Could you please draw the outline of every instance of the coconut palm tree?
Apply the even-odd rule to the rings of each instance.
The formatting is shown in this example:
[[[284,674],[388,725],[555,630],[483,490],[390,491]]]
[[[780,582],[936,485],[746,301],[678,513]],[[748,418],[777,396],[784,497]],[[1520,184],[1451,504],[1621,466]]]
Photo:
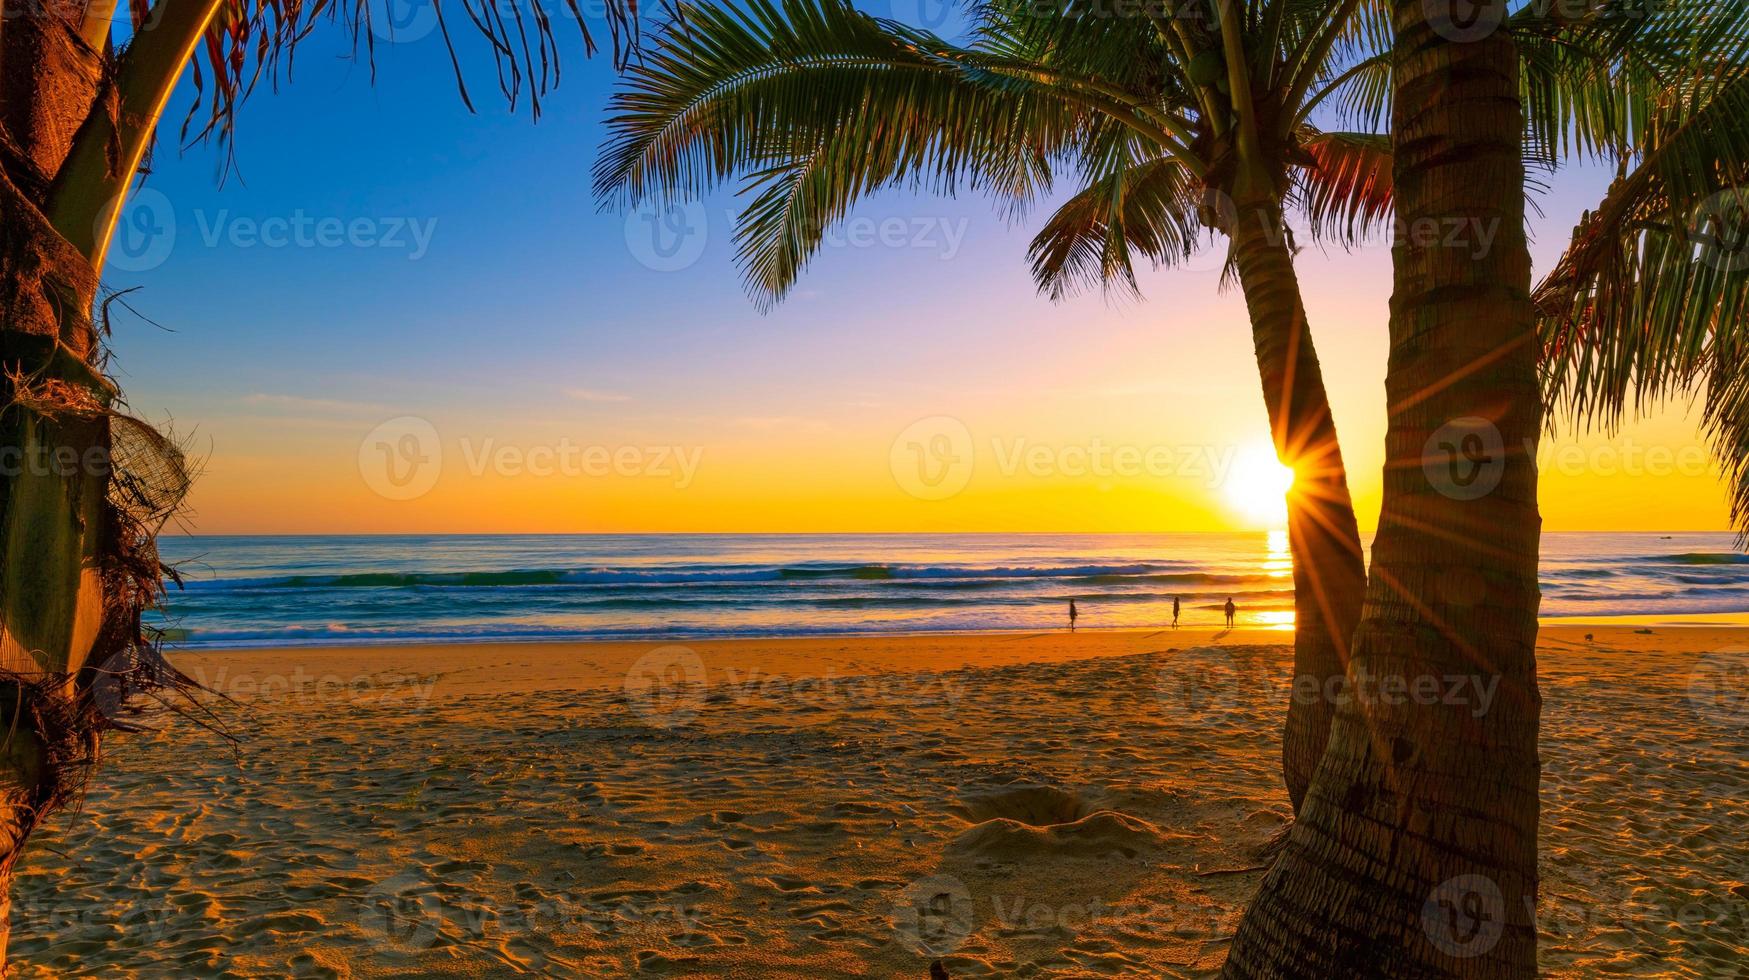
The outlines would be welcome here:
[[[1140,4],[1137,16],[1115,17],[1093,0],[983,3],[972,43],[962,46],[897,23],[866,17],[841,0],[750,0],[745,4],[697,7],[657,38],[614,97],[609,140],[595,173],[603,199],[637,202],[686,198],[743,175],[751,198],[735,236],[747,284],[762,303],[782,298],[830,225],[859,197],[885,187],[976,188],[1021,207],[1051,187],[1055,173],[1069,171],[1080,189],[1045,222],[1031,248],[1039,289],[1056,298],[1093,283],[1133,292],[1138,260],[1170,266],[1192,253],[1207,231],[1229,242],[1227,271],[1244,292],[1271,431],[1279,456],[1298,472],[1288,508],[1296,594],[1295,678],[1322,693],[1341,681],[1365,583],[1362,551],[1337,437],[1293,264],[1295,242],[1283,216],[1300,213],[1311,238],[1352,245],[1387,219],[1391,200],[1390,149],[1382,125],[1392,89],[1388,30],[1382,0],[1226,0]],[[1576,16],[1527,7],[1507,23],[1520,45],[1533,142],[1550,158],[1612,149],[1627,141],[1674,62],[1663,21]],[[1289,698],[1283,754],[1284,778],[1296,810],[1324,748],[1335,701],[1317,696]],[[1320,131],[1312,121],[1320,113],[1362,131]]]
[[[1648,121],[1645,143],[1622,162],[1619,174],[1597,207],[1583,215],[1565,254],[1535,292],[1544,343],[1545,385],[1552,409],[1578,426],[1612,430],[1627,416],[1679,396],[1699,396],[1703,428],[1730,483],[1732,524],[1749,531],[1749,76],[1742,67],[1749,42],[1739,38],[1735,52],[1719,52],[1721,62],[1735,69],[1697,77],[1660,105]]]
[[[1488,27],[1504,18],[1504,5],[1481,9],[1479,29],[1453,29],[1459,6],[1398,0],[1395,203],[1405,217],[1500,219],[1503,236],[1482,254],[1399,241],[1391,322],[1390,425],[1383,514],[1352,665],[1355,684],[1391,677],[1482,677],[1499,686],[1487,711],[1473,698],[1441,698],[1437,706],[1360,698],[1340,710],[1307,803],[1241,924],[1226,966],[1227,976],[1390,975],[1445,977],[1527,977],[1535,975],[1539,763],[1536,745],[1540,700],[1535,678],[1537,392],[1563,416],[1612,424],[1630,406],[1684,388],[1706,388],[1708,429],[1735,477],[1733,517],[1744,521],[1745,378],[1736,353],[1744,319],[1749,248],[1743,190],[1749,172],[1749,18],[1744,10],[1691,7],[1659,11],[1660,95],[1641,106],[1618,157],[1620,175],[1596,210],[1586,213],[1565,256],[1527,302],[1529,259],[1521,234],[1522,158],[1536,146],[1537,126],[1516,146],[1509,95],[1515,86],[1534,120],[1533,86],[1512,83],[1512,65],[1526,71],[1525,36]]]
[[[123,727],[128,693],[175,680],[141,622],[141,612],[158,597],[162,576],[152,539],[183,494],[188,478],[177,447],[122,411],[119,391],[103,372],[102,332],[95,321],[100,278],[120,207],[154,140],[170,92],[192,64],[199,94],[182,129],[183,138],[228,137],[235,107],[259,79],[277,77],[298,41],[327,17],[368,48],[372,39],[371,4],[337,5],[321,0],[130,0],[116,33],[116,0],[0,0],[0,404],[0,640],[0,726],[6,733],[0,760],[0,961],[4,958],[11,878],[28,833],[76,790],[105,730]],[[513,108],[524,99],[538,112],[540,98],[556,80],[555,11],[534,0],[498,4],[462,0],[461,9],[482,34],[498,66],[500,87]],[[629,4],[609,3],[608,18],[617,57],[630,37]],[[446,41],[451,37],[440,6],[431,8]]]
[[[1505,30],[1470,38],[1452,27],[1456,1],[1396,0],[1393,128],[1395,204],[1403,221],[1478,222],[1497,230],[1491,245],[1404,236],[1395,245],[1387,390],[1389,421],[1383,502],[1363,618],[1355,636],[1352,666],[1356,695],[1341,707],[1302,811],[1239,926],[1224,971],[1228,977],[1530,977],[1535,975],[1540,697],[1535,672],[1539,519],[1533,454],[1542,423],[1536,338],[1524,224],[1525,130],[1514,40]],[[1483,678],[1498,688],[1490,706],[1444,694],[1434,703],[1376,695],[1384,683],[1458,677]]]
[[[1356,230],[1379,216],[1378,141],[1310,132],[1299,112],[1328,94],[1327,58],[1368,29],[1359,3],[1160,7],[1145,21],[1105,17],[1075,2],[1054,10],[1006,2],[984,7],[976,42],[968,47],[863,14],[836,0],[756,0],[744,7],[699,7],[658,38],[615,97],[611,140],[596,171],[599,191],[636,201],[693,195],[736,173],[747,173],[757,194],[741,216],[736,239],[748,282],[761,299],[781,298],[828,226],[861,194],[908,183],[950,192],[961,182],[1022,205],[1050,187],[1054,167],[1078,170],[1084,187],[1044,226],[1032,247],[1040,288],[1059,297],[1090,280],[1134,288],[1133,254],[1169,265],[1190,255],[1206,226],[1231,238],[1230,267],[1244,291],[1277,455],[1298,472],[1289,510],[1296,588],[1296,675],[1341,676],[1364,576],[1361,547],[1336,433],[1292,264],[1292,244],[1281,217],[1289,202],[1309,209],[1318,227],[1333,229],[1345,214]],[[1306,701],[1291,706],[1284,761],[1295,802],[1323,745],[1324,704]]]

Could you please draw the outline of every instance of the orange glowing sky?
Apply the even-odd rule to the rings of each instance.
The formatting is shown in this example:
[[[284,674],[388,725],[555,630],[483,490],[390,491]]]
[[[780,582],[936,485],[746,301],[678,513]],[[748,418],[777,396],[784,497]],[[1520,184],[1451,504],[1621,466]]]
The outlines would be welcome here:
[[[122,317],[117,327],[118,368],[136,409],[156,421],[170,416],[204,462],[187,527],[205,533],[712,531],[1161,531],[1246,529],[1272,523],[1244,478],[1269,443],[1242,299],[1219,286],[1219,252],[1204,253],[1189,269],[1146,274],[1141,302],[1089,296],[1054,305],[1034,293],[1024,251],[1041,213],[1007,223],[986,201],[885,194],[855,212],[867,234],[842,236],[805,272],[798,292],[769,315],[758,314],[739,287],[725,215],[732,196],[706,201],[703,252],[675,272],[649,267],[619,214],[599,214],[585,181],[610,71],[601,61],[576,67],[541,121],[467,114],[448,95],[443,48],[408,45],[387,55],[374,90],[362,74],[301,57],[299,84],[249,103],[237,144],[242,179],[215,184],[211,151],[162,152],[150,184],[176,222],[175,246],[145,268],[115,272],[111,285],[147,287],[129,299],[168,330]],[[1726,498],[1695,427],[1679,404],[1611,438],[1564,435],[1544,448],[1543,513],[1548,530],[1724,529]],[[1351,252],[1305,247],[1299,266],[1363,526],[1376,522],[1382,458],[1389,254],[1383,244]],[[239,223],[301,215],[423,227],[424,246],[272,246],[234,233]],[[366,477],[379,453],[421,448],[377,427],[401,416],[428,421],[442,457],[429,490],[409,500],[381,495]],[[1606,175],[1590,171],[1555,179],[1533,224],[1538,268],[1548,268],[1580,210],[1601,192]],[[956,494],[917,488],[907,469],[967,455]]]

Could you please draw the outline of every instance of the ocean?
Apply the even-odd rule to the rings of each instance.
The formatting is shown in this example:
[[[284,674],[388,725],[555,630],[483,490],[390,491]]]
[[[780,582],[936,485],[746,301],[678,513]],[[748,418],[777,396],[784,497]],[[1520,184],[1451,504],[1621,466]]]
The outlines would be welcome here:
[[[167,536],[160,542],[164,559],[180,569],[185,586],[172,586],[158,621],[172,647],[335,645],[355,643],[848,634],[1057,628],[1065,625],[1068,600],[1076,600],[1082,628],[1158,627],[1170,623],[1172,597],[1181,596],[1184,626],[1218,626],[1225,599],[1234,598],[1241,626],[1292,628],[1292,580],[1284,533],[1245,534],[649,535],[311,536]],[[1686,617],[1749,612],[1749,560],[1729,533],[1550,533],[1543,536],[1542,616],[1579,619],[1634,616],[1675,623]]]

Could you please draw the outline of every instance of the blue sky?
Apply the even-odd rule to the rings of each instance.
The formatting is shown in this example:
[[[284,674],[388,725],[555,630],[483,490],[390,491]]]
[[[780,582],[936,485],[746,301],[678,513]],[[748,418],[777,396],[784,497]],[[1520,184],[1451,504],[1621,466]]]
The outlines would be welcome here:
[[[439,36],[376,45],[376,83],[339,26],[326,25],[298,51],[295,77],[256,92],[238,114],[234,169],[220,182],[216,148],[160,142],[141,204],[174,225],[173,248],[122,243],[107,280],[166,330],[118,315],[115,368],[136,409],[153,420],[172,419],[206,461],[191,526],[202,531],[347,530],[623,530],[1190,529],[1230,526],[1217,505],[1157,487],[1089,486],[1081,496],[997,483],[954,503],[930,507],[894,494],[883,466],[893,434],[918,417],[943,414],[1061,444],[1097,439],[1247,446],[1268,441],[1241,298],[1217,288],[1219,251],[1188,269],[1145,276],[1145,302],[1111,302],[1095,294],[1055,305],[1036,295],[1023,256],[1043,210],[1011,225],[986,201],[886,193],[856,211],[863,231],[818,256],[789,300],[764,315],[746,297],[731,258],[728,191],[704,201],[704,252],[680,270],[652,269],[624,213],[600,212],[589,185],[614,71],[607,56],[585,60],[576,37],[561,30],[564,75],[537,124],[499,99],[483,46],[459,33],[478,114],[461,105]],[[642,486],[548,487],[546,495],[493,483],[391,506],[366,495],[353,460],[361,437],[385,417],[431,418],[444,433],[530,444],[572,433],[607,444],[671,443],[702,447],[719,478],[684,496],[638,504]],[[1380,459],[1389,249],[1374,246],[1351,253],[1305,250],[1298,264],[1365,518]],[[1601,192],[1603,175],[1588,171],[1559,180],[1535,223],[1539,269],[1555,256],[1582,206]],[[254,230],[300,219],[364,227],[381,246],[264,246]],[[1723,515],[1711,482],[1690,480],[1679,499],[1708,502],[1680,527],[1718,527]],[[935,0],[893,0],[903,17],[941,19]],[[1665,424],[1648,438],[1693,442],[1692,429]],[[882,245],[880,223],[905,232]],[[192,94],[171,100],[176,121]]]

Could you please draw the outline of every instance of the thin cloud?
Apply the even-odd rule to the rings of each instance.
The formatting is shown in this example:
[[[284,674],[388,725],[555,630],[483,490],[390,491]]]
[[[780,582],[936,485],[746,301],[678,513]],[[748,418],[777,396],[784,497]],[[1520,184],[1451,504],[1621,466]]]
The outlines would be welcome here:
[[[243,404],[259,407],[302,412],[346,413],[380,413],[391,410],[388,406],[376,403],[329,399],[308,398],[299,396],[258,392],[246,395],[240,399]]]
[[[832,424],[822,419],[794,416],[743,416],[729,419],[727,423],[737,427],[765,431],[776,430],[826,431],[832,428]]]
[[[630,401],[632,396],[622,393],[597,389],[579,388],[574,387],[564,389],[564,394],[574,400],[591,403],[620,403]]]

